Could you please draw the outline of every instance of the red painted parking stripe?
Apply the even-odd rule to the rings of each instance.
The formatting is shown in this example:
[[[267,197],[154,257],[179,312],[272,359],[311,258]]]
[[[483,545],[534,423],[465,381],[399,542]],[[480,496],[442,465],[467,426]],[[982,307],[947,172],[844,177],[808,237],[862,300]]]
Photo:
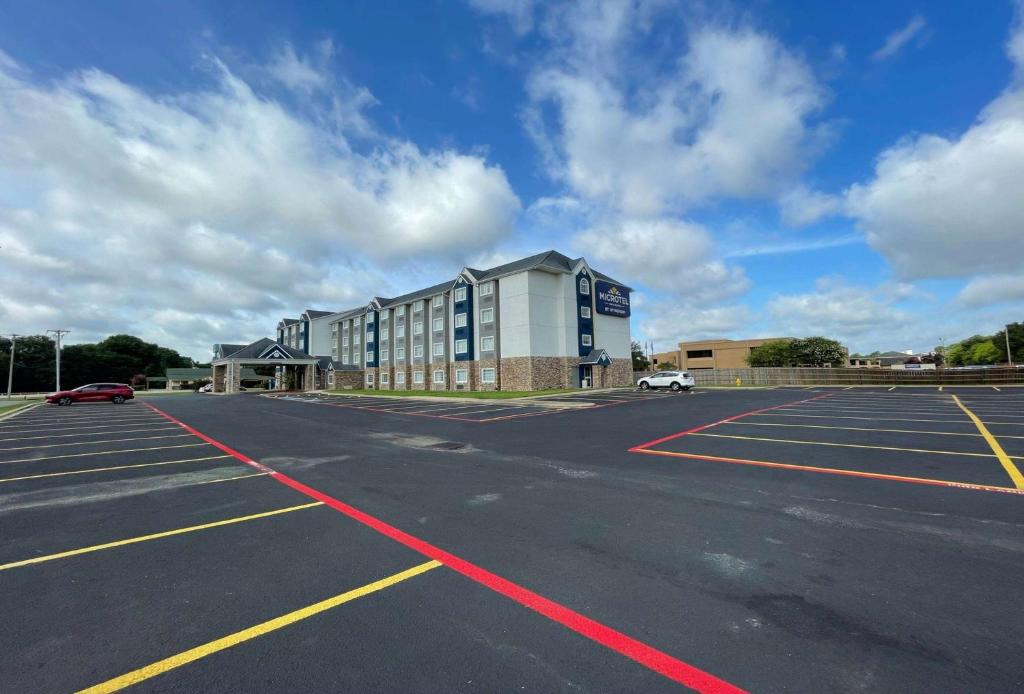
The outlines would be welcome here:
[[[740,688],[601,623],[424,541],[356,508],[263,465],[210,437],[148,403],[143,404],[187,431],[244,463],[270,475],[275,480],[327,505],[332,508],[394,540],[426,556],[441,562],[453,570],[498,593],[503,595],[591,640],[625,656],[666,677],[696,691],[720,694],[744,692]]]
[[[814,397],[750,411],[739,414],[673,434],[631,447],[627,452],[643,452],[647,449],[662,443],[692,434],[723,424],[751,416],[778,409],[826,398],[834,395],[836,393],[828,392]]]

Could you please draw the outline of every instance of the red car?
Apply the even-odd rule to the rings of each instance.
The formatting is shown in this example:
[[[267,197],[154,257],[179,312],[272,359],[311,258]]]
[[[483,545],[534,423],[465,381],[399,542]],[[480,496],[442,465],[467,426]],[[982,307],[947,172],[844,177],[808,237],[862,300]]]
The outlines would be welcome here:
[[[70,405],[76,402],[87,402],[110,401],[116,404],[122,404],[127,400],[134,399],[134,390],[126,384],[104,383],[85,385],[75,389],[57,392],[49,395],[45,398],[47,403],[55,403],[59,405]]]

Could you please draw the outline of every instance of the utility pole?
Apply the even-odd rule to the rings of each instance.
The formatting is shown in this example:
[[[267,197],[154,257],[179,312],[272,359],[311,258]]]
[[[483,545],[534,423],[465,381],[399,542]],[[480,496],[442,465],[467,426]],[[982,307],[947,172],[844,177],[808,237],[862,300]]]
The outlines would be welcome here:
[[[1009,328],[1008,324],[1004,326],[1005,330],[1005,334],[1007,354],[1008,364],[1011,367],[1013,367],[1013,363],[1012,354],[1010,351]]]
[[[13,371],[15,352],[15,347],[16,339],[21,336],[13,333],[11,336],[11,347],[8,382],[7,389],[7,399],[10,400],[12,396],[13,375]]]
[[[61,388],[60,382],[61,376],[60,364],[61,358],[61,354],[62,336],[70,332],[70,330],[64,329],[55,329],[51,330],[46,330],[47,334],[52,333],[55,335],[56,348],[55,352],[56,358],[56,392],[60,392]]]

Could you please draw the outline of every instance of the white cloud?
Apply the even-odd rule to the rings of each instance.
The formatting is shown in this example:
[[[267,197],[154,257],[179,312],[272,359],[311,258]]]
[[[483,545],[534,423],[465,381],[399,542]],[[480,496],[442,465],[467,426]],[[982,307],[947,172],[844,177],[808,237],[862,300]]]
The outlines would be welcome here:
[[[928,134],[908,137],[879,155],[873,180],[853,186],[847,191],[847,210],[866,232],[870,244],[884,255],[902,275],[911,278],[1021,272],[1024,268],[1024,236],[1021,232],[1024,207],[1024,56],[1013,52],[1024,34],[1018,21],[1008,49],[1016,61],[1016,75],[1007,90],[983,110],[976,122],[957,138]]]
[[[822,335],[846,341],[876,330],[881,326],[892,325],[906,320],[905,314],[893,305],[893,297],[890,291],[850,285],[838,278],[828,277],[817,280],[814,291],[801,294],[778,295],[767,303],[767,311],[782,331],[793,336]]]
[[[791,227],[805,227],[841,211],[843,201],[841,197],[812,190],[803,185],[796,185],[779,197],[779,204],[783,222]]]
[[[955,300],[957,304],[966,308],[973,308],[1011,301],[1024,301],[1024,274],[1008,274],[1004,275],[989,275],[973,278],[967,284],[958,294]]]
[[[484,14],[501,15],[509,19],[518,34],[525,34],[533,28],[536,0],[468,0],[471,7]]]
[[[326,88],[331,82],[326,65],[335,52],[332,42],[324,41],[318,45],[317,56],[298,56],[289,42],[280,48],[266,68],[269,75],[290,89],[308,92]]]
[[[704,27],[692,32],[687,53],[676,57],[676,67],[666,74],[650,75],[650,70],[631,70],[628,60],[616,60],[615,41],[625,42],[634,23],[619,18],[588,24],[599,28],[577,41],[585,47],[539,68],[528,82],[532,105],[526,112],[526,124],[545,157],[551,174],[582,195],[636,217],[683,209],[719,197],[754,198],[771,197],[803,170],[829,131],[810,122],[826,102],[826,94],[805,62],[771,37],[748,29],[734,30]],[[607,57],[589,57],[597,45]]]
[[[363,110],[373,100],[366,91],[317,76],[316,64],[285,47],[271,64],[272,78],[300,90],[319,89],[322,108],[306,101],[300,114],[256,89],[215,60],[209,85],[157,98],[98,69],[75,72],[53,82],[40,82],[0,53],[0,181],[17,181],[0,194],[0,320],[20,332],[38,332],[57,323],[73,328],[76,339],[94,339],[110,332],[160,333],[165,329],[152,321],[179,314],[196,316],[197,330],[171,343],[201,358],[211,343],[264,336],[283,312],[296,313],[308,306],[341,309],[411,278],[397,272],[404,259],[426,253],[455,260],[488,249],[509,235],[521,207],[502,170],[476,153],[425,149],[373,129]],[[380,261],[389,263],[386,277],[373,268]]]
[[[656,350],[672,349],[681,341],[686,341],[734,336],[749,329],[754,317],[749,307],[742,305],[730,305],[709,307],[690,302],[656,301],[645,307],[647,318],[641,321],[639,326],[645,340],[654,340]]]
[[[898,53],[911,41],[916,37],[921,36],[927,27],[927,22],[921,15],[912,17],[903,28],[889,34],[882,45],[872,56],[873,61],[881,61],[890,58]]]
[[[616,223],[609,223],[583,231],[574,238],[574,245],[592,261],[625,277],[633,277],[637,283],[672,293],[691,301],[716,301],[734,297],[746,291],[750,284],[742,269],[711,258],[712,243],[706,228],[693,223],[664,219],[627,220]]]

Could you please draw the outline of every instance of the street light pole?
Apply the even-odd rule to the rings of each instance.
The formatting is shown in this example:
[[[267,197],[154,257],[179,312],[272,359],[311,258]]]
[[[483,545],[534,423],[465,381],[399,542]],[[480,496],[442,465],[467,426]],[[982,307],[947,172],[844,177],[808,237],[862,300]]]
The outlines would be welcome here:
[[[1004,326],[1005,332],[1005,336],[1007,353],[1008,365],[1013,368],[1013,363],[1012,354],[1010,350],[1009,330],[1009,326],[1008,324]]]
[[[61,388],[60,382],[61,376],[60,366],[61,358],[61,352],[62,336],[70,332],[70,330],[64,329],[53,329],[46,332],[55,334],[56,349],[55,353],[56,361],[56,392],[60,392]]]
[[[15,347],[16,339],[21,336],[13,333],[11,336],[11,348],[8,383],[7,390],[7,399],[10,400],[12,396],[13,374],[15,351]]]

